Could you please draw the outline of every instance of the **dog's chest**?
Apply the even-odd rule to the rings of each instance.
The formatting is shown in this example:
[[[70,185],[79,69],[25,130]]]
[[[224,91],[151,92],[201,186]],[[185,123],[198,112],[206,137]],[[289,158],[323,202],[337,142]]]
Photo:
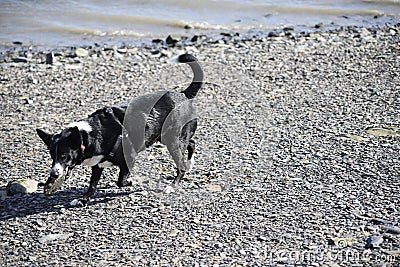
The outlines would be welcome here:
[[[101,162],[101,160],[105,157],[102,155],[98,155],[84,160],[83,163],[84,164],[90,167],[92,167],[98,165],[99,165],[100,168],[105,168],[113,166],[114,164],[108,161]]]
[[[90,158],[84,160],[83,163],[84,164],[91,167],[96,165],[100,163],[100,161],[105,157],[102,155],[98,155],[94,156]]]
[[[90,158],[84,160],[83,163],[84,164],[91,167],[98,165],[100,168],[104,168],[113,166],[113,163],[112,163],[108,161],[101,162],[104,157],[103,155],[97,155]]]

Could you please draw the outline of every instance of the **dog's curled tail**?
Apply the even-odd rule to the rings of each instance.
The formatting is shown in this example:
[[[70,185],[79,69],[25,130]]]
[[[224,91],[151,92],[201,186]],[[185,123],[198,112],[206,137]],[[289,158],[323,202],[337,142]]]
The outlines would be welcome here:
[[[193,99],[201,88],[203,84],[204,75],[201,66],[198,61],[193,55],[189,54],[182,54],[178,56],[171,59],[169,60],[175,62],[188,64],[191,68],[194,76],[192,81],[190,85],[183,91],[182,91],[188,99]]]

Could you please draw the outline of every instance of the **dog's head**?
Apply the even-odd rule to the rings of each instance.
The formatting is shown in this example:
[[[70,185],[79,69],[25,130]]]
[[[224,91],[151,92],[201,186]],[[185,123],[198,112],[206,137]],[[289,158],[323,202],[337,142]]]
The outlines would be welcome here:
[[[60,188],[63,182],[67,179],[70,172],[74,166],[81,163],[83,152],[82,137],[78,127],[64,129],[61,133],[55,135],[49,134],[39,129],[36,130],[39,136],[49,149],[51,157],[53,161],[50,171],[50,176],[44,185],[44,193],[48,196]]]

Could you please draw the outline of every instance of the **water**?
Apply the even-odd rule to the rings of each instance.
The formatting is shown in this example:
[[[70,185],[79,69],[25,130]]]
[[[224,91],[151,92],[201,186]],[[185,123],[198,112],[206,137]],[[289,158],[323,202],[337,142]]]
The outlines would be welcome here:
[[[95,0],[70,1],[64,0],[0,0],[0,45],[8,44],[14,41],[43,45],[65,46],[69,45],[90,44],[101,42],[148,40],[155,38],[164,38],[169,34],[174,33],[188,36],[201,33],[205,34],[228,31],[244,32],[249,31],[267,31],[274,28],[286,26],[305,27],[312,27],[316,24],[322,22],[327,27],[331,25],[363,25],[367,26],[380,25],[399,22],[400,12],[400,0],[303,0],[262,1],[258,0],[232,0],[228,1],[216,0],[201,0],[195,1],[173,0],[153,0],[147,1],[121,0],[117,1]]]

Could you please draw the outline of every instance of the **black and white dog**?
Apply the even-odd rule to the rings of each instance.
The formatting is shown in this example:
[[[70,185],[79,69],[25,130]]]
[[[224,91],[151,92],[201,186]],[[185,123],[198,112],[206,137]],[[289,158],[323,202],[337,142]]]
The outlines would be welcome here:
[[[193,115],[194,109],[192,105],[192,100],[201,88],[203,83],[203,72],[196,58],[189,54],[184,54],[175,58],[176,62],[189,64],[194,74],[192,83],[182,92],[167,91],[156,94],[145,95],[137,98],[128,105],[108,107],[98,110],[84,120],[73,123],[59,133],[54,135],[46,133],[39,129],[35,131],[47,146],[53,161],[49,178],[44,185],[44,194],[49,195],[58,190],[63,182],[69,177],[72,170],[76,165],[84,164],[90,166],[92,170],[89,187],[80,202],[87,202],[94,194],[104,168],[113,165],[118,166],[120,170],[117,184],[119,187],[128,186],[133,184],[127,180],[135,155],[156,142],[165,143],[177,166],[177,175],[172,184],[178,184],[190,166],[195,148],[195,143],[192,138],[197,127],[197,119]]]

